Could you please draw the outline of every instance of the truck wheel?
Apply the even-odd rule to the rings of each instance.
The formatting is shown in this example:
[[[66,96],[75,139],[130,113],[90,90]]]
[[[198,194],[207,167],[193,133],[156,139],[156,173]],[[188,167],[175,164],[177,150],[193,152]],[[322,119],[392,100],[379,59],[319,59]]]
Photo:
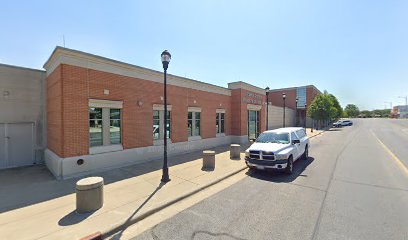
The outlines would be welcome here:
[[[290,175],[291,174],[293,173],[293,158],[291,155],[288,160],[287,166],[285,170],[285,173]]]
[[[303,159],[306,160],[308,159],[308,146],[306,146],[303,156]]]

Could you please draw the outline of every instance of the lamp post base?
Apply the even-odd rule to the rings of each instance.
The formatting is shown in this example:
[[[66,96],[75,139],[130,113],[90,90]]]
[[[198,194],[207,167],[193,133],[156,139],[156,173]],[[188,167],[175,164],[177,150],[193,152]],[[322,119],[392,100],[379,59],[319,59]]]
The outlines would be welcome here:
[[[168,175],[169,174],[165,175],[162,175],[161,182],[166,183],[171,181],[171,180]]]

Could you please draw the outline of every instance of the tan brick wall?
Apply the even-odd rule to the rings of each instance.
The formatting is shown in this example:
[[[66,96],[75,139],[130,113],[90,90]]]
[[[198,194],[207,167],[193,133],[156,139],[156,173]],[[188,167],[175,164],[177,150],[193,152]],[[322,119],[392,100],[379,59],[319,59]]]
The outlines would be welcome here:
[[[145,80],[118,75],[69,65],[60,65],[47,79],[47,85],[58,84],[59,87],[48,87],[49,104],[53,98],[56,102],[48,105],[48,112],[53,114],[49,120],[49,139],[55,139],[53,143],[49,142],[49,148],[61,157],[66,157],[89,154],[88,99],[123,100],[122,121],[122,144],[125,149],[149,146],[153,145],[152,128],[152,104],[163,104],[161,97],[163,93],[163,84]],[[217,107],[226,109],[225,130],[226,135],[231,135],[231,97],[223,95],[186,88],[168,85],[168,104],[172,105],[171,128],[172,126],[172,142],[186,142],[188,138],[187,125],[187,107],[192,106],[202,107],[201,120],[201,138],[210,138],[215,137],[215,115]],[[104,95],[104,89],[109,90],[109,95]],[[137,105],[139,101],[143,102],[142,106]],[[61,107],[57,108],[59,102]]]

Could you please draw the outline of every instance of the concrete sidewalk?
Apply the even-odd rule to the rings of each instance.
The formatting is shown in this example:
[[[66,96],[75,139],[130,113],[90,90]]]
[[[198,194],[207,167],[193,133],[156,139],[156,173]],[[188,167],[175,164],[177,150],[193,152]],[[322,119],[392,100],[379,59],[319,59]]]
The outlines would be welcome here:
[[[128,225],[135,222],[139,218],[159,207],[168,205],[182,196],[195,192],[208,185],[246,168],[244,161],[234,160],[229,160],[229,146],[221,146],[213,149],[216,153],[216,167],[214,171],[202,171],[202,150],[179,156],[174,156],[169,158],[171,182],[164,185],[160,182],[162,161],[152,161],[99,173],[95,175],[104,177],[105,184],[105,200],[103,208],[91,214],[76,214],[75,209],[75,184],[78,178],[56,181],[44,166],[14,169],[0,171],[0,181],[7,184],[0,185],[0,227],[1,239],[78,239],[98,231],[105,233],[122,225]],[[321,134],[325,130],[315,130],[311,133],[307,128],[308,137],[313,137]],[[244,156],[246,146],[242,147],[241,160]]]
[[[328,129],[328,127],[326,130],[326,128],[322,130],[316,130],[314,129],[312,133],[311,128],[306,128],[306,133],[309,138],[312,138],[318,135],[319,135]]]
[[[194,192],[205,186],[246,168],[244,161],[229,159],[229,146],[224,146],[213,149],[217,152],[216,159],[216,167],[214,171],[202,171],[202,151],[169,158],[169,162],[173,165],[169,168],[171,182],[163,185],[160,181],[161,177],[161,169],[151,170],[156,168],[151,165],[162,165],[160,160],[113,170],[96,175],[103,176],[106,180],[104,207],[92,214],[76,214],[75,209],[75,196],[74,191],[76,179],[61,181],[52,180],[41,167],[37,174],[20,178],[16,177],[16,182],[6,181],[9,185],[0,189],[1,197],[0,208],[3,212],[0,216],[0,227],[1,239],[78,239],[98,231],[106,232],[121,225],[126,225],[134,222],[137,218],[158,207],[167,205],[181,196]],[[0,173],[0,180],[13,173]],[[241,153],[242,160],[245,153]]]

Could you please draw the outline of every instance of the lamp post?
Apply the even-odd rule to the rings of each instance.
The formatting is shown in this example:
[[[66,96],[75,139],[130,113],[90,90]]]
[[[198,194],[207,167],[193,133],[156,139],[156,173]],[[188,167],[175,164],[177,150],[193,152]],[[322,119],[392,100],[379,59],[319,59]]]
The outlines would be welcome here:
[[[165,183],[170,181],[168,168],[167,159],[167,78],[167,70],[169,63],[171,59],[171,54],[166,50],[162,52],[161,56],[161,60],[163,65],[164,73],[164,156],[162,172],[162,177],[161,182]]]
[[[295,112],[295,125],[298,126],[298,110],[297,112],[298,108],[297,110],[298,106],[298,97],[296,97],[296,101]]]
[[[286,100],[286,93],[284,93],[282,94],[283,100],[283,127],[285,127],[285,114]]]
[[[268,98],[270,88],[268,86],[265,88],[266,94],[266,130],[268,130],[269,123],[268,118],[268,114],[269,116],[268,112],[269,100],[269,96]]]
[[[307,120],[306,122],[307,118],[307,104],[305,104],[305,109],[304,122],[304,127],[306,130],[306,124]]]

